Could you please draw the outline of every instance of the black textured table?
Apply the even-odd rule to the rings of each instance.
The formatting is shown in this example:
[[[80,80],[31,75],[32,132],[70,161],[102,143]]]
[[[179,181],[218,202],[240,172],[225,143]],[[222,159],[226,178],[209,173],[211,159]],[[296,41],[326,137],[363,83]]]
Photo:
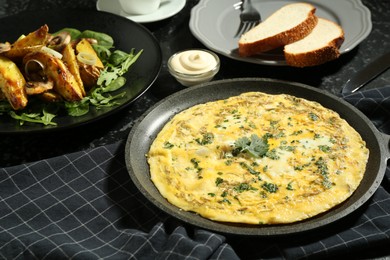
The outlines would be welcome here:
[[[167,68],[167,59],[174,53],[180,50],[191,48],[205,48],[192,34],[188,27],[191,9],[198,1],[188,0],[183,10],[172,17],[158,22],[144,24],[159,41],[163,55],[163,65],[159,77],[153,85],[146,93],[127,108],[114,115],[97,122],[68,131],[41,134],[5,135],[0,135],[0,166],[4,173],[13,175],[11,166],[15,166],[25,163],[31,163],[76,152],[81,152],[68,157],[76,160],[77,156],[85,156],[84,152],[92,149],[117,143],[126,139],[135,121],[151,106],[163,98],[184,88],[169,75]],[[351,51],[343,55],[339,59],[320,66],[307,68],[277,67],[245,63],[220,56],[221,62],[221,69],[214,80],[247,77],[258,77],[288,80],[307,84],[327,91],[334,94],[339,94],[342,86],[350,77],[371,61],[390,49],[390,2],[386,0],[363,0],[362,2],[371,10],[373,27],[371,33],[361,44]],[[56,9],[61,8],[76,8],[96,10],[96,0],[0,0],[0,18],[26,10]],[[390,84],[390,71],[387,71],[368,84],[365,89],[377,88]],[[120,159],[124,154],[115,154],[119,149],[115,146],[96,151],[97,154],[107,151],[113,158],[117,155]],[[375,252],[366,252],[370,256],[379,256],[389,254],[388,250],[382,248]],[[239,246],[251,240],[231,239],[232,246]],[[269,253],[273,250],[271,244],[262,255],[271,257],[276,254]],[[117,178],[118,183],[130,180]],[[0,26],[12,26],[12,24],[0,24]],[[243,256],[242,250],[235,248],[239,253]],[[123,164],[117,167],[124,171]],[[159,220],[163,220],[167,217],[162,215]],[[0,41],[6,41],[0,35]],[[91,159],[89,152],[87,157]]]

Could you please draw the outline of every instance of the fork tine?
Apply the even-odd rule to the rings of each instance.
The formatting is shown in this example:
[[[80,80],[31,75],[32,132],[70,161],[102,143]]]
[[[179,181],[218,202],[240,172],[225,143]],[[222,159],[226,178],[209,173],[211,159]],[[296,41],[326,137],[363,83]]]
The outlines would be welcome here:
[[[240,8],[241,12],[240,15],[240,22],[239,27],[234,37],[238,37],[245,33],[257,25],[261,22],[261,16],[259,12],[253,7],[250,0],[242,0],[240,4]]]
[[[235,38],[241,35],[243,33],[241,33],[243,29],[244,25],[243,21],[242,23],[241,21],[235,35],[234,36]]]
[[[254,22],[250,23],[247,29],[247,31],[248,31],[256,26],[258,23]]]
[[[255,26],[255,23],[249,22],[241,22],[238,31],[237,29],[237,34],[236,32],[235,37],[238,37],[245,33]]]
[[[244,33],[246,32],[248,24],[247,22],[242,22],[242,25],[240,30],[237,35],[237,37],[239,37]]]
[[[244,23],[244,27],[241,33],[241,35],[248,31],[249,27],[250,27],[250,23],[246,22]]]
[[[241,34],[239,35],[241,35],[247,32],[258,24],[254,23],[256,22],[247,22],[245,23],[244,24],[244,29],[243,27]]]

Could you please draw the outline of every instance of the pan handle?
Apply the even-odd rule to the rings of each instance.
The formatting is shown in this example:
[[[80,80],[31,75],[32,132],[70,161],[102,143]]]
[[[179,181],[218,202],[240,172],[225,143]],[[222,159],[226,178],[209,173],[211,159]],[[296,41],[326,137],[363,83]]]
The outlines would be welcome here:
[[[383,143],[385,147],[385,157],[387,160],[390,159],[390,135],[385,134],[380,132],[381,135],[383,140]]]

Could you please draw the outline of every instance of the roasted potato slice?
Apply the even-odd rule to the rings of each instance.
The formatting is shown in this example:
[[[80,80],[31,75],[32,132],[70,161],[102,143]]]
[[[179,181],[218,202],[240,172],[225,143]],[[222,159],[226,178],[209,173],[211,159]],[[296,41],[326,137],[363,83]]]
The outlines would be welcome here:
[[[53,91],[49,90],[50,91],[42,92],[44,93],[38,95],[41,100],[48,103],[53,102],[58,102],[63,100],[61,96],[57,93]]]
[[[92,46],[87,39],[81,39],[79,43],[77,43],[76,47],[76,51],[77,55],[84,55],[88,56],[95,61],[93,65],[80,61],[80,57],[78,57],[78,62],[80,70],[80,75],[85,87],[90,88],[97,84],[96,83],[100,75],[100,71],[104,68],[104,66],[102,62],[96,53]]]
[[[21,59],[27,54],[31,52],[37,51],[47,44],[49,37],[48,31],[49,29],[47,25],[40,26],[40,28],[24,37],[22,37],[17,40],[11,45],[11,49],[8,51],[2,54],[12,60]]]
[[[100,69],[95,66],[87,65],[88,64],[79,63],[80,75],[83,81],[84,86],[88,89],[89,89],[96,85],[98,79],[100,75]]]
[[[27,82],[25,90],[26,90],[27,95],[36,95],[41,94],[53,89],[54,87],[54,82],[52,81],[47,81],[45,82]]]
[[[78,44],[77,42],[76,49],[77,54],[84,53],[88,54],[95,58],[96,60],[94,66],[99,67],[97,68],[103,69],[104,67],[103,63],[102,62],[96,53],[92,46],[87,39],[84,38],[83,40],[82,38]]]
[[[50,54],[42,51],[37,51],[26,55],[23,60],[23,64],[25,64],[30,60],[36,60],[40,62],[43,66],[43,70],[48,79],[54,81],[54,90],[62,96],[65,100],[70,101],[77,101],[83,99],[83,94],[79,85],[75,78],[61,59],[57,58]]]
[[[22,74],[16,64],[8,58],[0,56],[0,88],[6,98],[11,105],[13,109],[18,110],[25,108],[28,102],[27,96],[25,90],[25,86],[26,82]]]
[[[76,81],[77,81],[84,96],[86,95],[83,82],[80,75],[80,70],[75,53],[75,51],[72,46],[71,44],[67,44],[64,49],[62,53],[63,56],[62,59],[67,67],[74,77]]]

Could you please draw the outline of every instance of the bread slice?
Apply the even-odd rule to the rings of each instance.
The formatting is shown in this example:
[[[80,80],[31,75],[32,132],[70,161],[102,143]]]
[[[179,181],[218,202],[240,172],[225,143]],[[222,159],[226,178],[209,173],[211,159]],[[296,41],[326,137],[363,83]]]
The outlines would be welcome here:
[[[339,49],[344,40],[344,31],[338,24],[323,18],[318,18],[318,23],[309,35],[302,39],[293,43],[289,44],[284,47],[284,53],[287,64],[291,66],[300,67],[313,66],[322,64],[340,57],[340,53]]]
[[[239,40],[238,44],[239,55],[244,57],[251,56],[283,46],[301,39],[310,33],[317,23],[317,18],[314,14],[316,9],[313,5],[306,3],[294,3],[283,6],[258,25],[242,35]]]

